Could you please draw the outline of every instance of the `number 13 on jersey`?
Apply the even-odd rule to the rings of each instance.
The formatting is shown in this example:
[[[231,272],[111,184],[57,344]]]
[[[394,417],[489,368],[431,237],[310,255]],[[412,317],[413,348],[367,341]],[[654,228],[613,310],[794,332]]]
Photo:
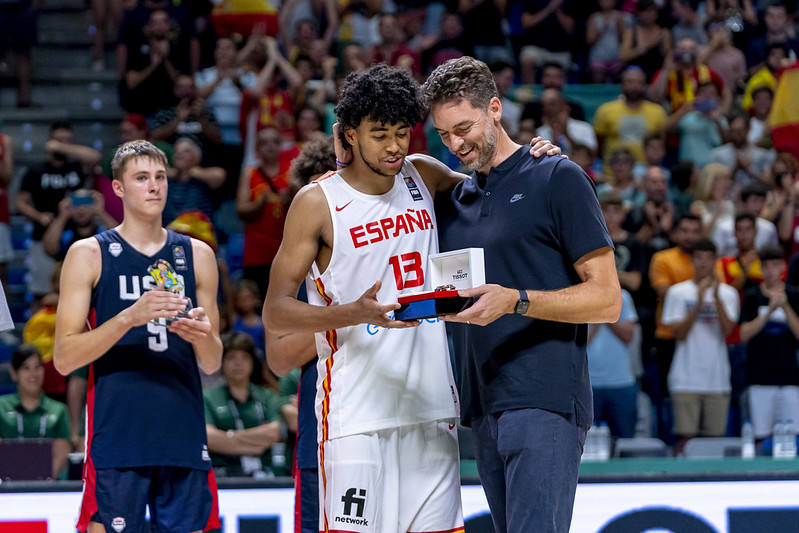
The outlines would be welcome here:
[[[420,252],[411,252],[395,256],[389,257],[389,264],[392,266],[396,285],[398,290],[402,290],[408,288],[423,287],[425,282],[422,258]]]

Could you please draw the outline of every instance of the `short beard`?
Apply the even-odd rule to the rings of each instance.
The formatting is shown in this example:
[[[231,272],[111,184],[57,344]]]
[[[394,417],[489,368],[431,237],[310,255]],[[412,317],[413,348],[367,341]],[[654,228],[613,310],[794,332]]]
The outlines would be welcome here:
[[[482,146],[480,146],[474,162],[470,163],[462,163],[465,169],[471,172],[476,171],[488,165],[494,157],[496,152],[497,138],[496,133],[493,127],[489,126],[487,133],[484,137]],[[476,144],[474,148],[478,148]]]
[[[388,174],[381,170],[378,166],[374,165],[367,160],[363,153],[361,145],[359,143],[358,148],[361,159],[367,167],[375,173],[381,176],[390,177],[394,177],[397,173]]]
[[[634,93],[631,95],[627,94],[623,95],[625,96],[625,100],[632,103],[636,103],[641,101],[645,98],[643,93]]]

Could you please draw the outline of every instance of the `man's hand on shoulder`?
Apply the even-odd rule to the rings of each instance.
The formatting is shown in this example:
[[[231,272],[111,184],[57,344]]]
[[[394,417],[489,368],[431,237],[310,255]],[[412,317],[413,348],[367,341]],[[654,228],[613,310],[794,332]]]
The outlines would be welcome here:
[[[531,138],[529,144],[531,147],[529,152],[533,157],[538,158],[544,155],[554,156],[558,155],[568,159],[568,155],[563,155],[560,147],[556,145],[552,144],[552,142],[539,136]]]
[[[477,299],[471,306],[457,314],[445,316],[442,320],[453,322],[459,322],[484,326],[489,324],[506,314],[512,313],[519,298],[519,292],[513,289],[509,289],[496,284],[486,284],[473,288],[459,291],[459,296]]]
[[[405,158],[414,165],[430,191],[435,192],[451,190],[459,182],[465,179],[469,179],[468,175],[452,170],[434,157],[424,154],[410,154]],[[555,156],[562,155],[560,148],[549,141],[535,136],[530,142],[531,147],[530,153],[534,158],[539,158],[545,155]]]

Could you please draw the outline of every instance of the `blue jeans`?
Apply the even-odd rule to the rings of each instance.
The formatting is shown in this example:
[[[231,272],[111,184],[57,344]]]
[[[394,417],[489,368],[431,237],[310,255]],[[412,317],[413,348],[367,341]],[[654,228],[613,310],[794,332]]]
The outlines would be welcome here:
[[[636,385],[608,388],[593,388],[594,424],[598,426],[600,422],[606,422],[613,437],[630,438],[634,437],[637,418],[637,403],[638,389]]]
[[[587,429],[576,425],[572,417],[540,409],[518,409],[475,418],[473,422],[473,436],[478,472],[490,507],[495,533],[568,533],[572,514],[580,461]]]

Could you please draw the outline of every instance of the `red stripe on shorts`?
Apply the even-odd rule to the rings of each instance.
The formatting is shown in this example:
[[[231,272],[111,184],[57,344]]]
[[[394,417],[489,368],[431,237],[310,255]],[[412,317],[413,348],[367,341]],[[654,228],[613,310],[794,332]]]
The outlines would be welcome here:
[[[410,533],[464,533],[465,529],[464,526],[460,526],[453,529],[444,530],[438,531],[413,532],[407,532]]]
[[[328,438],[328,422],[330,395],[332,387],[332,368],[334,360],[333,356],[338,351],[337,342],[337,334],[335,329],[326,331],[326,339],[331,350],[331,352],[326,361],[326,374],[322,384],[324,395],[322,406],[322,436],[319,447],[319,464],[322,480],[322,491],[326,496],[327,478],[324,466],[325,462],[324,444]],[[316,278],[315,283],[318,291],[328,306],[332,304],[332,299],[327,295],[321,278]],[[324,529],[325,532],[332,533],[333,530],[330,530],[325,506],[323,505],[321,511],[323,517]],[[325,497],[322,501],[327,501]]]
[[[212,495],[212,508],[206,525],[204,531],[221,528],[221,522],[219,516],[218,494],[217,485],[213,469],[208,471],[208,485]]]
[[[93,432],[93,411],[95,403],[95,380],[93,364],[91,364],[89,370],[87,389],[86,418],[86,429],[85,427],[86,438],[83,473],[83,493],[79,517],[76,527],[79,531],[87,531],[91,518],[98,512],[98,507],[95,490],[96,486],[96,473],[90,453],[91,449]]]

